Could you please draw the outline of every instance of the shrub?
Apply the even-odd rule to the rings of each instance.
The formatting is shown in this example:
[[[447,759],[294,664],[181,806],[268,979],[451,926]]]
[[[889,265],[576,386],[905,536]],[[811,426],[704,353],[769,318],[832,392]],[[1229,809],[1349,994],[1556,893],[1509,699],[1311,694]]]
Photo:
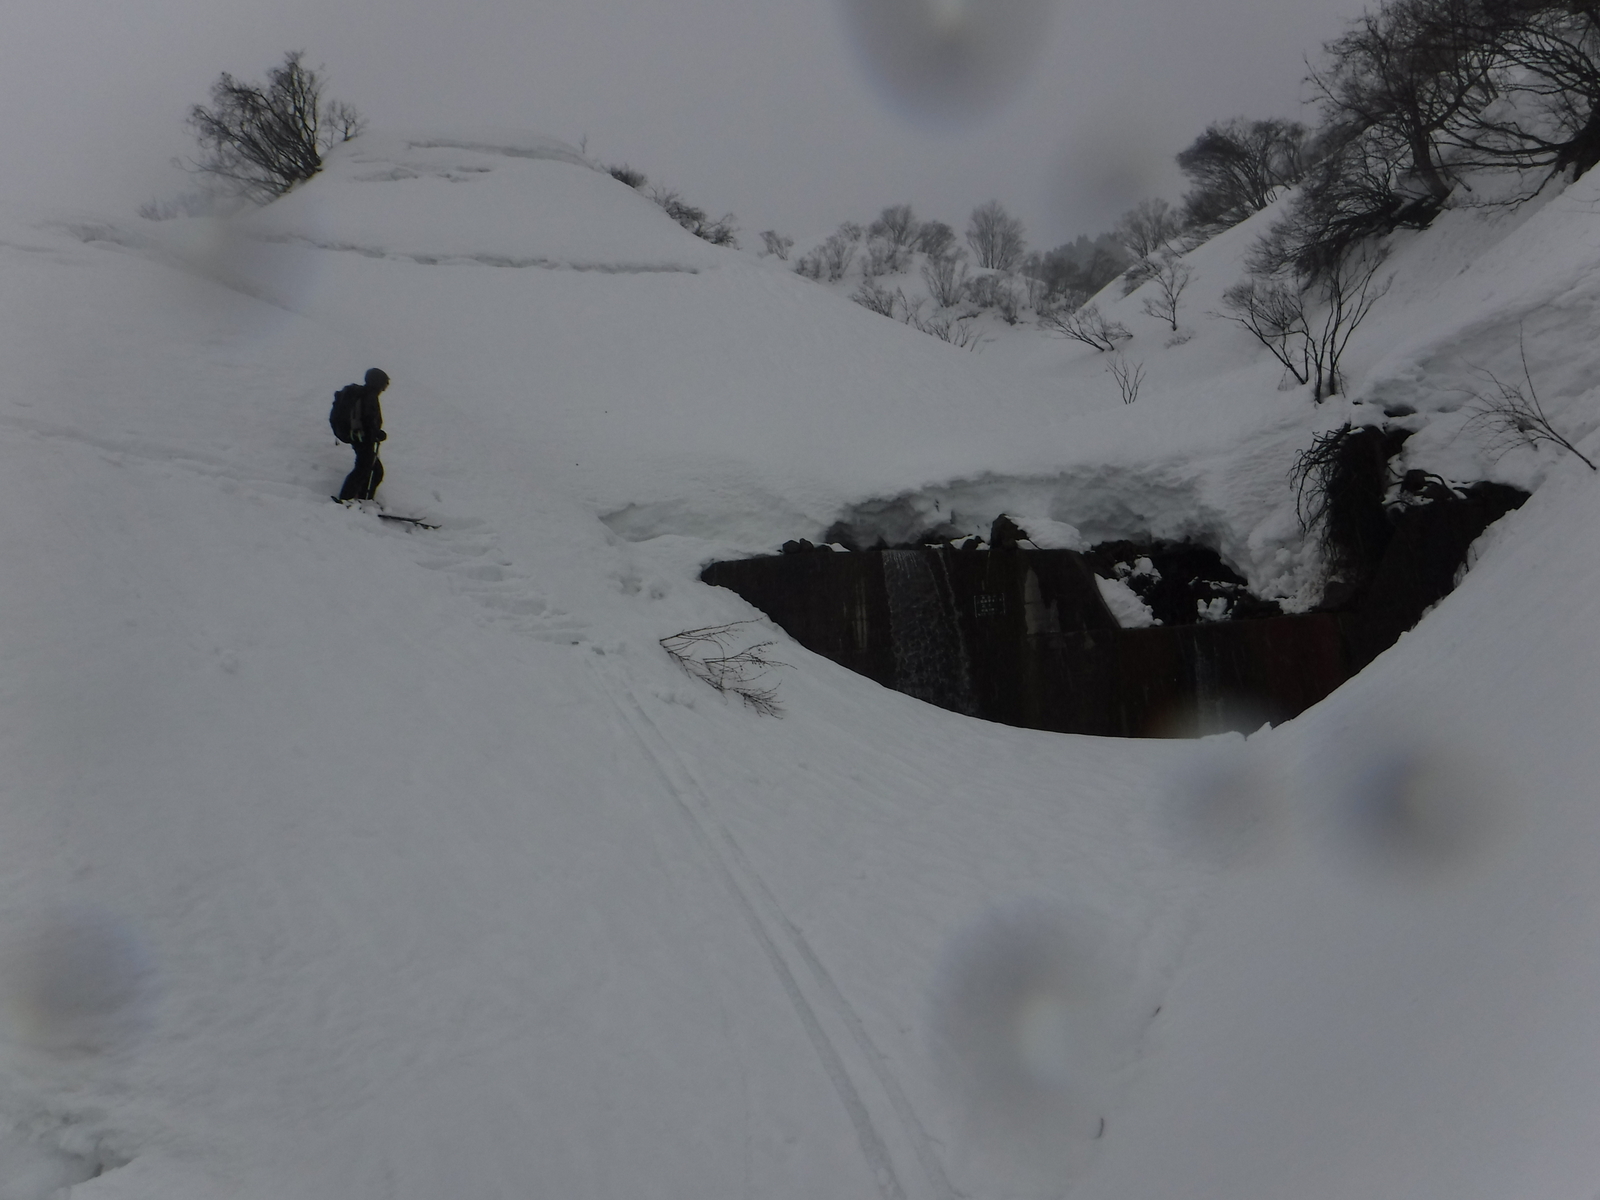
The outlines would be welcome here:
[[[943,257],[950,253],[956,243],[956,234],[948,224],[938,221],[928,221],[919,226],[916,239],[916,248],[930,257]]]
[[[650,190],[649,195],[674,221],[694,235],[715,245],[737,248],[737,229],[733,213],[726,214],[715,220],[710,219],[706,211],[685,202],[676,191],[657,187]]]
[[[885,207],[881,212],[879,218],[870,225],[867,231],[869,236],[883,239],[897,248],[912,248],[918,240],[920,227],[909,204]]]
[[[904,294],[898,289],[892,292],[878,284],[875,278],[867,277],[861,283],[851,297],[855,302],[872,311],[893,318],[897,302],[904,304]]]
[[[968,272],[965,252],[958,249],[936,256],[930,256],[922,267],[921,274],[932,298],[940,307],[948,308],[960,303],[965,294],[968,281]]]
[[[1166,321],[1174,333],[1178,330],[1178,310],[1181,298],[1192,277],[1192,271],[1177,255],[1167,251],[1152,259],[1149,281],[1156,293],[1144,299],[1141,309],[1145,314]]]
[[[872,236],[866,243],[866,261],[863,266],[863,273],[870,276],[900,273],[910,264],[912,251],[908,245],[901,245],[884,236]]]
[[[763,240],[764,253],[774,255],[782,261],[787,261],[789,253],[794,244],[795,239],[780,235],[774,230],[761,231],[760,235]]]
[[[1114,231],[1115,238],[1134,261],[1151,258],[1174,243],[1184,230],[1182,216],[1165,199],[1146,199],[1122,215]]]
[[[636,190],[643,189],[648,182],[647,176],[642,172],[637,170],[626,164],[609,166],[607,172],[614,178]]]
[[[1013,270],[1020,264],[1025,248],[1022,224],[1018,219],[1009,215],[996,199],[973,209],[966,233],[966,240],[974,252],[978,266],[1005,271]]]
[[[195,105],[187,119],[204,154],[193,166],[225,190],[258,202],[267,202],[321,171],[324,154],[334,146],[357,136],[365,123],[351,106],[322,99],[323,84],[318,72],[303,65],[304,51],[287,52],[283,62],[269,71],[265,84],[244,83],[224,72],[211,87],[211,107]]]
[[[1125,326],[1106,318],[1096,304],[1088,303],[1075,310],[1062,309],[1052,310],[1040,315],[1039,322],[1041,328],[1046,328],[1105,352],[1117,350],[1117,343],[1132,336]]]
[[[861,231],[859,226],[846,223],[828,237],[819,249],[820,261],[829,282],[838,282],[844,277],[854,259],[856,243],[860,237]]]
[[[1276,188],[1295,182],[1302,176],[1306,129],[1296,121],[1235,119],[1210,125],[1195,141],[1177,155],[1177,163],[1192,185],[1183,202],[1188,223],[1202,227],[1229,226],[1266,207]]]

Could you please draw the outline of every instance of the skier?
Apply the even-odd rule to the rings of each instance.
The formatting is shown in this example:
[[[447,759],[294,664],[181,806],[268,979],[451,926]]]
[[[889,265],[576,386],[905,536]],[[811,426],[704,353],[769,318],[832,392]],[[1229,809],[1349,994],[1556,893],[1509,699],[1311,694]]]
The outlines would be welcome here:
[[[384,476],[384,468],[378,457],[378,444],[387,438],[382,426],[382,415],[379,398],[390,382],[386,372],[374,367],[366,372],[363,384],[352,384],[341,390],[336,397],[330,420],[336,437],[351,444],[355,454],[355,464],[335,499],[342,501],[372,499]]]

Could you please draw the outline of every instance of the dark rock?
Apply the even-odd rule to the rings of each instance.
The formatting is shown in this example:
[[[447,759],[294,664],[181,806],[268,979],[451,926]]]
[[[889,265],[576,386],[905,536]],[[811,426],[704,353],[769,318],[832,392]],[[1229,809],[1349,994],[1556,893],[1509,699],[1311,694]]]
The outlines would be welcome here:
[[[1283,615],[1277,602],[1252,595],[1243,577],[1226,565],[1217,552],[1198,543],[1161,541],[1135,542],[1125,540],[1099,543],[1083,555],[1096,574],[1107,579],[1122,579],[1150,608],[1161,625],[1191,625],[1200,620],[1200,606],[1220,599],[1227,602],[1227,619],[1258,619]],[[1141,566],[1141,560],[1148,560],[1148,567]]]
[[[836,521],[822,535],[822,543],[843,546],[849,551],[854,552],[860,551],[862,547],[851,526],[842,521]]]
[[[1000,514],[992,524],[988,540],[991,547],[998,550],[1017,549],[1020,541],[1028,540],[1028,534],[1005,514]]]
[[[1351,660],[1356,670],[1365,665],[1416,624],[1425,612],[1453,590],[1470,546],[1493,522],[1524,503],[1529,494],[1515,487],[1482,481],[1456,490],[1434,476],[1412,490],[1417,502],[1394,505],[1387,512],[1393,531],[1383,557],[1365,588],[1349,603],[1344,622]]]

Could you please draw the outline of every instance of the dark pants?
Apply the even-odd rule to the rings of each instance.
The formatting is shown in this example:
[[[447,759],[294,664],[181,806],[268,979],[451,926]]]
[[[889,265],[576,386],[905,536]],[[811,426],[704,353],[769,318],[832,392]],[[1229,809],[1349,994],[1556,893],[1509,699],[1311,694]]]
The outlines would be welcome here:
[[[351,445],[355,455],[355,466],[345,480],[339,494],[339,500],[372,499],[384,476],[384,468],[378,457],[378,443],[359,442]]]

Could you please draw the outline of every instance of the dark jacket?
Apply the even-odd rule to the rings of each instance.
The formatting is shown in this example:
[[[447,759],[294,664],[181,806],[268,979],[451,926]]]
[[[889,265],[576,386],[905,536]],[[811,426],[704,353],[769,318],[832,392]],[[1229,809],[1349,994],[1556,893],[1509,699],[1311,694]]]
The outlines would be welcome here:
[[[352,441],[356,443],[384,441],[386,436],[382,429],[383,420],[378,390],[365,384],[355,384],[358,394],[352,417]]]

